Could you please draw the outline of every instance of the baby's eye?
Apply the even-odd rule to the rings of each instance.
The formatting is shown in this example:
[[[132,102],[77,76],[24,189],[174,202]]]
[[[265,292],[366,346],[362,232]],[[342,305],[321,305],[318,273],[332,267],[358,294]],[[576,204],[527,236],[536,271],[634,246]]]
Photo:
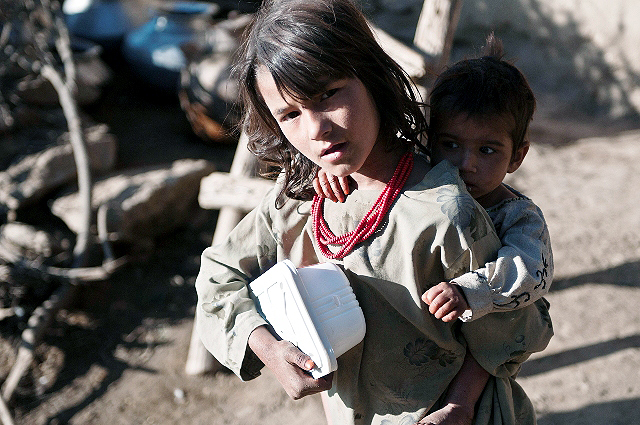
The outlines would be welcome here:
[[[480,151],[485,154],[491,154],[496,152],[497,151],[493,148],[486,146],[485,146],[481,148]]]
[[[320,101],[325,100],[333,96],[339,89],[340,88],[335,88],[328,90],[320,95]]]

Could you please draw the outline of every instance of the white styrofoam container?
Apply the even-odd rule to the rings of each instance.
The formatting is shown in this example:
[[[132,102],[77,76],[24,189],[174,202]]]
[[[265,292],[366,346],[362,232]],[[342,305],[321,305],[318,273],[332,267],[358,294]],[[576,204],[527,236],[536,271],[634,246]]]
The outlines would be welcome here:
[[[337,369],[337,358],[360,342],[364,337],[366,331],[364,316],[347,278],[337,265],[330,263],[323,263],[298,269],[287,259],[276,264],[249,285],[251,295],[260,313],[268,322],[279,337],[294,344],[303,352],[310,356],[317,367],[310,373],[316,378],[323,376]]]

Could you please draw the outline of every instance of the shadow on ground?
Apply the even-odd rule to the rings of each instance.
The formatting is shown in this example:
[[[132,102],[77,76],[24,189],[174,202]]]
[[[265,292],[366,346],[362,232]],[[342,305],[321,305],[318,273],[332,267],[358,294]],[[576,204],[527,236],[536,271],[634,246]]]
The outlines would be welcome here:
[[[613,339],[589,345],[568,350],[538,358],[530,360],[523,364],[522,369],[518,376],[525,377],[547,372],[556,369],[591,360],[599,357],[603,357],[619,351],[631,348],[640,348],[640,334],[636,334],[625,337]]]
[[[599,284],[614,285],[628,287],[640,287],[640,260],[626,263],[604,270],[571,277],[554,280],[549,291],[558,291],[567,289],[575,286],[587,284]]]
[[[538,419],[538,425],[626,425],[634,422],[630,422],[630,418],[640,419],[640,399],[619,400],[589,405],[577,410],[541,415]]]

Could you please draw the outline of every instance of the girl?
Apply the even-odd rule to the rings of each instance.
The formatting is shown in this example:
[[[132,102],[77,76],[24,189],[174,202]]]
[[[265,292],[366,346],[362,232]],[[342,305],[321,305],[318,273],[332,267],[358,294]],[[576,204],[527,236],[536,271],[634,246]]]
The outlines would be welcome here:
[[[412,424],[434,409],[463,362],[468,348],[483,368],[501,378],[490,378],[479,402],[478,423],[534,424],[533,408],[524,393],[511,378],[527,355],[545,347],[550,334],[538,332],[540,317],[534,306],[513,312],[507,324],[494,322],[489,316],[461,326],[433,319],[419,298],[428,286],[474,269],[494,255],[500,244],[485,213],[462,188],[457,170],[446,161],[431,169],[424,157],[413,153],[427,127],[408,78],[378,45],[362,13],[348,0],[266,0],[246,36],[237,65],[245,109],[245,126],[251,149],[259,158],[281,171],[275,189],[234,229],[225,242],[205,250],[196,284],[198,295],[196,318],[198,331],[206,347],[226,366],[244,380],[256,377],[264,365],[271,369],[287,393],[294,399],[328,390],[326,408],[330,424]],[[286,257],[299,267],[330,260],[343,266],[367,320],[365,340],[339,358],[335,374],[315,380],[309,373],[314,366],[310,358],[288,342],[275,339],[249,297],[247,283]],[[351,175],[357,185],[346,203],[325,205],[320,197],[312,198],[312,181],[319,165],[337,176]],[[491,340],[484,337],[483,328],[493,327]]]

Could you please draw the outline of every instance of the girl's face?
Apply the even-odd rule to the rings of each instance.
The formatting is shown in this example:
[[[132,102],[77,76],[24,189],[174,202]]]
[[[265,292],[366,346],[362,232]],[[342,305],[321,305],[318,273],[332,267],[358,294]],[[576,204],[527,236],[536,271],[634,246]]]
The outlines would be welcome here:
[[[528,145],[524,145],[513,156],[513,143],[505,121],[499,117],[484,118],[469,117],[465,114],[460,114],[444,120],[436,130],[434,139],[431,143],[431,149],[434,165],[445,158],[458,168],[470,194],[484,207],[492,206],[500,195],[501,184],[507,173],[514,172],[520,166],[528,149]]]
[[[375,179],[380,172],[380,159],[384,160],[383,150],[377,142],[380,122],[378,113],[373,98],[360,80],[356,78],[350,78],[328,81],[323,92],[308,100],[299,100],[279,91],[272,76],[266,67],[261,66],[257,73],[257,89],[287,140],[306,157],[329,173],[340,177],[351,175],[358,183],[358,177],[363,176]]]

